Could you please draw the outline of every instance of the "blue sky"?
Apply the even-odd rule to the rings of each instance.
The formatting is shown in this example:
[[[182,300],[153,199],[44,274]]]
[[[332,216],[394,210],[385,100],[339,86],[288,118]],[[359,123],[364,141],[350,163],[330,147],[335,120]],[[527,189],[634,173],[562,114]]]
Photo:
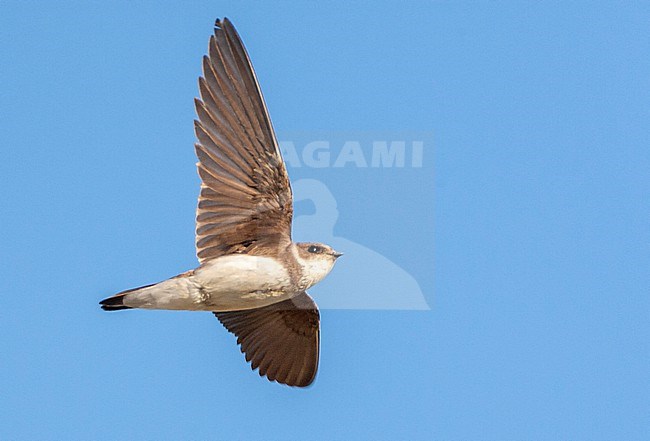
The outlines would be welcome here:
[[[4,2],[0,6],[0,343],[0,439],[408,439],[465,440],[650,439],[649,205],[650,191],[650,7],[644,2],[368,2],[336,5],[322,2]],[[338,167],[289,166],[293,181],[311,179],[335,209],[324,212],[309,198],[296,204],[298,238],[324,235],[349,248],[330,276],[312,292],[323,305],[321,363],[317,382],[307,390],[290,389],[259,378],[244,362],[232,337],[207,313],[148,311],[101,312],[96,302],[113,292],[165,279],[195,266],[193,228],[198,181],[193,150],[193,96],[215,17],[231,17],[250,51],[280,140],[294,142],[299,155],[309,141],[327,141],[333,159],[348,141],[357,142],[370,164],[374,141],[424,142],[421,167],[363,167],[353,161]],[[362,303],[420,293],[430,311],[402,302],[401,307]]]

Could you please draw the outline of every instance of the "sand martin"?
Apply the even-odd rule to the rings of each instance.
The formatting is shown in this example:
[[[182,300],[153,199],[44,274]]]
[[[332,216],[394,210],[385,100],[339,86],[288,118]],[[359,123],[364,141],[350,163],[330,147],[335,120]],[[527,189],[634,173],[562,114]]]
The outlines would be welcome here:
[[[135,308],[152,309],[211,311],[228,330],[237,336],[237,342],[253,369],[259,368],[259,374],[279,383],[302,387],[312,384],[318,369],[320,318],[317,306],[306,290],[323,279],[331,270],[340,253],[322,243],[295,243],[290,239],[293,209],[290,183],[261,91],[248,55],[238,34],[231,22],[216,20],[214,34],[210,37],[208,55],[203,57],[203,76],[199,78],[200,99],[194,99],[198,118],[195,122],[197,165],[201,183],[196,219],[196,250],[200,265],[195,269],[159,283],[121,292],[100,302],[104,310],[110,311]]]

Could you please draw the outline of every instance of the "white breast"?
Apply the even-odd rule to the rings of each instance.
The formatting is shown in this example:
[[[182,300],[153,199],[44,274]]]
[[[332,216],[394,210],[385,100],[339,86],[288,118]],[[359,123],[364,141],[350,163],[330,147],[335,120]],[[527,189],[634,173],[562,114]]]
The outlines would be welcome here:
[[[281,290],[289,286],[290,282],[289,275],[285,267],[274,258],[238,254],[221,257],[213,260],[195,271],[194,279],[202,288],[212,294],[228,294],[232,293],[245,294],[257,291],[274,290]]]
[[[282,286],[289,281],[289,275],[284,267],[275,259],[269,257],[251,256],[244,254],[235,254],[228,256],[220,257],[210,261],[194,272],[194,277],[204,288],[222,291],[240,290],[245,291],[253,288],[262,289],[272,287]]]

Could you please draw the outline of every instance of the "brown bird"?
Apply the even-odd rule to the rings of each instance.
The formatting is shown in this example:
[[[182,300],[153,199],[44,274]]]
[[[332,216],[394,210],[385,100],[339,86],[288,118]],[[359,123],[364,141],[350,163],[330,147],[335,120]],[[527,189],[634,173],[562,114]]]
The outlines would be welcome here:
[[[216,20],[214,34],[210,37],[208,55],[203,57],[203,75],[199,80],[200,99],[195,100],[198,118],[195,122],[197,166],[202,181],[196,219],[196,246],[200,267],[159,283],[125,291],[101,301],[102,308],[109,311],[133,308],[212,311],[226,329],[237,336],[237,341],[253,369],[259,368],[259,374],[279,383],[302,387],[313,383],[318,368],[320,319],[317,306],[306,290],[323,279],[331,270],[340,253],[321,243],[295,243],[290,239],[293,209],[291,187],[265,103],[250,60],[239,36],[231,22]]]

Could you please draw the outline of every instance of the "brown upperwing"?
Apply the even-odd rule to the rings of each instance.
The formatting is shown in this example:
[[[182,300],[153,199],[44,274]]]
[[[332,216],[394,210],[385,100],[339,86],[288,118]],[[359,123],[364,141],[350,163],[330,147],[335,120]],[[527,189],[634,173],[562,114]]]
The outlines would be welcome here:
[[[200,99],[194,100],[199,120],[194,122],[198,142],[195,146],[199,161],[198,170],[202,182],[197,211],[196,240],[197,256],[201,262],[227,254],[242,252],[254,253],[258,250],[291,243],[292,195],[288,176],[256,77],[246,51],[236,30],[228,19],[215,22],[215,31],[209,42],[209,56],[203,57],[203,77],[199,78]]]

